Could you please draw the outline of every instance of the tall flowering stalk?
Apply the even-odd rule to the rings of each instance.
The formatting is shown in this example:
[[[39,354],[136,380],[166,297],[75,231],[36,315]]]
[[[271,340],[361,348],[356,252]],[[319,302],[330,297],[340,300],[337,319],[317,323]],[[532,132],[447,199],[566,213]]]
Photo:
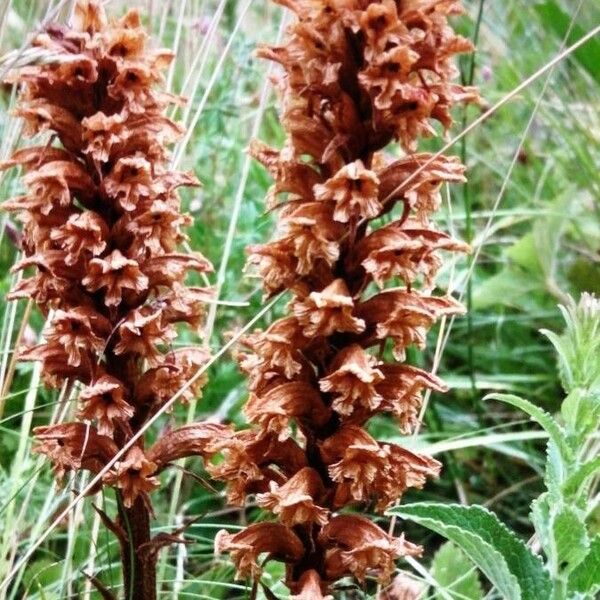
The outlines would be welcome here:
[[[22,89],[17,114],[24,119],[26,135],[49,133],[45,143],[20,150],[1,167],[21,166],[26,193],[4,203],[4,209],[16,214],[23,224],[22,246],[25,256],[14,270],[33,270],[10,292],[10,299],[32,298],[50,321],[42,343],[22,351],[21,360],[41,361],[44,381],[51,387],[81,388],[75,421],[36,428],[36,451],[49,457],[59,480],[66,472],[88,470],[96,475],[207,360],[207,352],[199,347],[172,349],[176,323],[186,323],[195,331],[200,327],[210,289],[184,285],[188,271],[209,272],[212,265],[201,255],[177,252],[190,218],[181,212],[177,187],[199,185],[195,175],[168,169],[169,146],[183,130],[163,114],[166,107],[180,99],[155,89],[173,56],[167,51],[150,47],[136,10],[109,24],[99,2],[80,0],[75,6],[72,28],[52,24],[33,42],[51,57],[47,64],[25,67],[14,78]],[[204,453],[221,425],[194,424],[163,433],[148,449],[140,439],[104,474],[101,484],[115,488],[119,512],[114,522],[103,512],[103,521],[117,536],[121,545],[126,598],[150,600],[156,597],[155,564],[158,549],[176,538],[168,535],[151,536],[150,523],[153,512],[149,494],[159,487],[158,474],[175,459]],[[199,394],[202,380],[181,394],[184,401]]]
[[[392,443],[377,442],[365,427],[374,414],[392,413],[403,433],[411,433],[418,421],[424,388],[443,392],[445,385],[435,375],[405,363],[405,349],[413,344],[423,349],[427,331],[439,316],[459,313],[464,309],[449,296],[431,295],[442,260],[437,251],[467,252],[469,247],[436,229],[429,219],[439,206],[441,184],[464,181],[464,166],[455,158],[416,152],[419,138],[434,135],[434,120],[446,131],[452,123],[450,111],[454,103],[478,100],[476,90],[454,84],[453,55],[473,50],[470,43],[453,32],[447,17],[461,12],[460,2],[451,0],[275,0],[296,13],[285,46],[259,48],[260,56],[278,62],[284,72],[277,80],[283,104],[282,122],[288,138],[280,151],[254,141],[250,151],[275,178],[266,204],[280,216],[274,241],[250,248],[250,261],[263,279],[268,296],[288,289],[293,295],[287,316],[246,338],[240,364],[249,377],[250,397],[244,410],[253,427],[221,443],[225,461],[210,468],[214,476],[228,481],[229,501],[242,504],[248,494],[256,494],[257,505],[271,512],[275,521],[253,524],[234,535],[222,530],[216,540],[217,550],[230,552],[240,577],[258,578],[262,569],[257,558],[264,553],[287,564],[286,582],[297,599],[314,600],[329,592],[333,583],[349,575],[363,582],[369,573],[388,581],[397,557],[419,554],[420,548],[401,537],[394,539],[368,518],[341,509],[353,506],[372,507],[379,512],[399,500],[408,487],[422,488],[427,478],[439,475],[441,463]],[[380,151],[396,139],[406,153],[394,161]],[[388,346],[395,360],[385,361]]]

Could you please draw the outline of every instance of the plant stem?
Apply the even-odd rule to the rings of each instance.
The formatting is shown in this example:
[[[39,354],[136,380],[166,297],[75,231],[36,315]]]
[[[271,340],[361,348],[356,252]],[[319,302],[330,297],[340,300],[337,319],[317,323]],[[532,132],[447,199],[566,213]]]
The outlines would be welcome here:
[[[466,299],[467,311],[467,336],[468,340],[467,355],[468,368],[472,394],[475,399],[477,392],[474,361],[473,333],[472,294],[472,279],[470,276],[467,281]],[[463,185],[463,197],[465,213],[465,241],[470,244],[473,238],[472,205],[468,184],[466,181]],[[469,58],[468,68],[463,71],[461,79],[463,84],[468,86],[472,85],[474,77],[476,56],[474,51]],[[479,3],[475,27],[472,40],[474,45],[477,45],[482,20],[484,0],[480,0]],[[467,163],[467,151],[466,136],[461,139],[461,161],[465,166]],[[461,132],[465,130],[467,125],[467,107],[465,106],[463,113]],[[469,262],[474,260],[473,256],[469,256]]]
[[[125,600],[156,600],[156,561],[152,557],[152,552],[148,553],[147,558],[144,557],[144,551],[140,552],[140,548],[151,541],[150,526],[150,513],[142,497],[138,496],[132,507],[128,508],[124,506],[121,492],[119,490],[118,495],[119,519],[120,523],[127,533],[126,542],[121,545],[121,557],[123,569],[123,578],[125,593]]]

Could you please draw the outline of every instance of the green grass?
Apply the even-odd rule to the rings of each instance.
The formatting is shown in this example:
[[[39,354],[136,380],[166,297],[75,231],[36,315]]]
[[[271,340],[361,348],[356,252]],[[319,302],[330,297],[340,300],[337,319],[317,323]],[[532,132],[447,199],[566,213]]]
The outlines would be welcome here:
[[[527,538],[531,534],[525,517],[531,498],[539,494],[544,442],[534,425],[503,405],[480,402],[488,391],[511,391],[525,396],[551,412],[561,398],[553,351],[538,329],[561,327],[557,303],[568,294],[600,290],[600,166],[597,159],[600,140],[600,35],[523,90],[473,130],[451,153],[464,153],[469,175],[468,189],[448,189],[448,202],[439,215],[440,225],[474,244],[473,269],[462,258],[443,273],[441,283],[467,298],[471,316],[442,324],[443,330],[432,332],[427,352],[411,356],[412,362],[432,366],[453,386],[449,394],[431,396],[419,435],[402,443],[436,452],[445,465],[443,477],[420,492],[408,492],[406,499],[458,501],[491,505],[500,517]],[[189,104],[177,115],[193,126],[186,143],[174,149],[174,161],[197,174],[204,186],[184,199],[194,218],[189,244],[212,259],[216,269],[210,283],[218,283],[220,303],[211,311],[206,341],[215,352],[262,309],[260,282],[244,274],[245,246],[269,239],[273,224],[262,203],[271,180],[261,167],[247,158],[244,149],[253,135],[276,144],[282,141],[275,96],[267,82],[268,65],[254,58],[255,44],[277,40],[283,12],[270,0],[206,0],[168,1],[148,0],[143,5],[153,31],[167,47],[176,47],[177,57],[169,77],[172,90],[189,96]],[[57,491],[47,464],[29,451],[31,426],[63,418],[73,410],[72,398],[37,387],[38,372],[31,364],[17,364],[1,405],[0,428],[0,581],[18,562],[87,480],[78,477]],[[568,29],[567,45],[600,24],[600,5],[584,0],[574,19],[578,1],[484,0],[473,79],[490,107],[559,53]],[[228,558],[213,555],[212,540],[219,527],[232,528],[261,517],[256,508],[226,509],[223,496],[202,487],[175,469],[164,475],[164,490],[156,495],[156,531],[170,531],[189,518],[202,517],[186,534],[192,543],[165,551],[160,566],[161,598],[248,599],[249,587],[235,580]],[[109,585],[120,580],[117,542],[100,527],[92,503],[114,510],[115,499],[109,490],[104,496],[85,499],[47,538],[18,572],[10,592],[0,598],[100,598],[81,571],[91,572]],[[245,386],[229,351],[211,366],[205,394],[194,406],[176,408],[174,420],[216,416],[241,425]],[[54,6],[64,19],[71,2],[7,0],[0,5],[0,55],[23,46],[27,35]],[[45,322],[34,308],[24,324],[26,305],[0,301],[0,377],[10,376],[12,354],[18,341],[34,339]],[[13,241],[16,225],[4,214],[0,215],[0,285],[3,297],[15,278],[8,272],[18,255]],[[7,85],[0,94],[0,158],[6,158],[20,141],[19,123],[9,115],[15,98]],[[441,539],[413,525],[407,527],[407,538],[426,547],[418,565],[404,563],[398,566],[431,584],[428,568]],[[473,37],[480,0],[466,1],[468,13],[456,21],[462,34]],[[279,597],[285,597],[280,566],[268,566],[263,579]],[[378,419],[371,426],[379,438],[398,439],[397,428],[387,419]],[[0,179],[1,200],[19,193],[19,180],[10,173]],[[336,592],[336,598],[374,598],[372,582],[364,593],[353,588]],[[283,300],[266,312],[259,324],[269,324],[284,308]],[[129,3],[113,0],[107,9],[118,15]],[[465,124],[478,117],[483,107],[467,110]],[[445,597],[434,585],[423,597]],[[453,135],[459,133],[463,115],[458,111]],[[468,57],[460,67],[468,78],[470,66]],[[434,151],[444,143],[438,139],[427,144]],[[187,467],[201,473],[201,465],[191,461]]]

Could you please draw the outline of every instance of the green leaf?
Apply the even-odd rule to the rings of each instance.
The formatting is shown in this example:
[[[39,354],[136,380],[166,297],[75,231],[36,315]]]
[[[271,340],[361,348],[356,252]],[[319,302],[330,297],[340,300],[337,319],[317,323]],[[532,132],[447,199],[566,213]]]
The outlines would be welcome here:
[[[560,40],[564,39],[570,27],[570,32],[566,42],[567,45],[571,45],[586,34],[582,27],[576,24],[571,25],[571,18],[567,13],[563,12],[557,3],[553,0],[548,0],[535,6],[535,10],[547,31],[553,31]],[[600,62],[597,60],[600,55],[600,42],[592,37],[587,43],[576,50],[573,54],[578,63],[600,84]]]
[[[35,561],[29,565],[24,574],[23,579],[24,583],[27,588],[40,587],[50,587],[54,585],[60,580],[62,573],[62,564],[58,562],[50,560],[49,558],[42,558]]]
[[[546,453],[546,470],[544,476],[544,482],[551,497],[550,502],[556,502],[562,500],[562,486],[568,477],[568,471],[562,458],[559,449],[551,439],[547,444]]]
[[[562,336],[550,330],[544,329],[540,329],[540,333],[547,337],[554,347],[558,355],[559,374],[563,388],[568,392],[573,388],[574,380],[571,364],[571,349],[568,344],[568,341]]]
[[[589,548],[589,540],[584,520],[573,508],[564,505],[553,517],[552,521],[553,549],[554,558],[557,568],[557,572],[567,573],[573,570],[584,558],[588,552]]]
[[[528,233],[518,240],[507,250],[506,255],[512,261],[517,264],[530,274],[538,276],[543,276],[543,270],[540,263],[540,254],[537,250],[535,243],[534,237],[532,233]]]
[[[551,534],[550,531],[551,515],[550,504],[550,495],[547,493],[543,493],[531,503],[531,510],[530,517],[542,548],[546,548],[550,547]]]
[[[534,304],[531,300],[533,292],[543,289],[542,283],[530,274],[516,267],[508,266],[497,274],[487,278],[474,288],[473,301],[475,307],[481,310],[500,305],[527,310],[534,310]]]
[[[570,390],[561,407],[561,413],[564,419],[565,427],[574,441],[571,443],[580,446],[585,437],[596,428],[600,414],[600,402],[598,397],[593,391],[586,388],[575,387]]]
[[[420,503],[395,507],[388,513],[410,520],[429,528],[457,544],[491,581],[504,598],[512,600],[537,600],[550,597],[550,580],[540,561],[515,534],[510,531],[493,513],[482,507],[435,503]]]
[[[484,595],[478,575],[471,562],[457,546],[450,541],[442,545],[433,558],[431,569],[432,574],[436,581],[442,586],[447,594],[458,600],[481,600]],[[435,596],[436,600],[443,600],[441,595],[436,592]]]
[[[569,267],[567,275],[570,282],[578,293],[587,291],[600,296],[600,264],[590,261],[589,258],[582,257],[574,260]]]
[[[550,438],[558,448],[565,463],[569,463],[572,459],[572,452],[565,442],[565,433],[550,414],[529,401],[518,396],[510,394],[493,393],[484,397],[483,400],[494,399],[512,405],[526,413],[542,427],[548,433]]]
[[[600,471],[600,455],[583,464],[583,465],[574,473],[568,478],[564,484],[563,488],[565,495],[571,495],[576,493],[585,483],[588,478]]]
[[[568,588],[570,592],[576,592],[594,594],[600,589],[600,535],[596,535],[591,542],[590,549],[583,561],[571,572],[568,582]]]

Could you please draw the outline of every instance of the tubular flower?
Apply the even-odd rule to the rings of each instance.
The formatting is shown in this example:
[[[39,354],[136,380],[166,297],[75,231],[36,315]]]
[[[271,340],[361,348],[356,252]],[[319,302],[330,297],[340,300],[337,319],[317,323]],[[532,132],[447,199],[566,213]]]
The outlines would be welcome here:
[[[208,360],[207,352],[198,348],[170,349],[177,323],[186,323],[197,331],[201,325],[209,289],[185,287],[188,271],[206,272],[213,268],[203,256],[178,254],[177,245],[186,238],[182,230],[191,220],[181,212],[177,187],[199,185],[193,174],[168,170],[169,146],[182,132],[180,127],[162,114],[170,103],[179,99],[155,89],[172,57],[169,52],[151,47],[135,10],[120,19],[109,23],[100,2],[80,0],[75,5],[72,28],[53,23],[33,43],[53,54],[51,62],[22,68],[12,78],[21,88],[18,114],[24,119],[26,135],[51,134],[37,145],[16,152],[1,168],[23,167],[25,195],[6,202],[5,208],[17,214],[23,224],[23,259],[14,269],[30,272],[11,292],[10,298],[32,297],[44,314],[53,314],[41,345],[21,350],[21,359],[41,361],[44,380],[54,388],[76,380],[82,385],[76,422],[37,428],[35,451],[48,456],[59,479],[68,471],[89,470],[97,475],[154,413],[170,399]],[[114,530],[130,531],[128,539],[121,539],[127,598],[155,599],[155,553],[137,553],[141,545],[152,543],[149,526],[150,493],[159,486],[158,473],[176,458],[203,454],[204,438],[227,440],[225,428],[200,424],[165,433],[157,444],[147,450],[140,439],[104,474],[102,483],[117,490],[119,512]],[[200,394],[204,379],[197,379],[181,393],[185,402]],[[131,546],[135,549],[134,565],[129,558]]]
[[[436,460],[373,438],[365,429],[370,418],[383,412],[394,416],[402,433],[410,433],[418,423],[424,390],[446,391],[443,382],[426,371],[403,363],[408,346],[424,347],[428,330],[440,316],[461,313],[463,307],[449,296],[432,294],[444,251],[465,252],[468,246],[433,228],[431,216],[439,207],[442,184],[464,181],[464,167],[457,158],[416,152],[419,138],[433,135],[436,120],[445,131],[452,125],[450,110],[455,103],[478,101],[477,90],[455,84],[454,55],[472,50],[470,43],[453,32],[447,18],[462,11],[459,0],[275,0],[296,14],[284,46],[259,48],[259,55],[281,65],[277,83],[282,98],[282,122],[287,138],[281,151],[254,140],[249,151],[275,178],[267,198],[267,208],[276,209],[279,217],[273,241],[249,248],[249,264],[262,278],[267,296],[286,290],[293,292],[288,314],[264,331],[257,331],[244,338],[238,361],[249,378],[250,397],[244,410],[253,427],[230,437],[220,447],[224,461],[211,467],[212,476],[227,481],[230,502],[242,503],[248,494],[256,494],[256,503],[273,514],[267,543],[264,524],[234,534],[220,533],[217,549],[230,551],[240,576],[259,577],[257,557],[262,551],[287,564],[286,582],[295,598],[328,597],[336,580],[351,575],[361,582],[370,574],[385,582],[392,575],[396,558],[420,553],[420,548],[402,539],[392,537],[366,518],[338,512],[349,506],[371,505],[380,512],[399,500],[408,487],[420,488],[442,468]],[[397,140],[405,154],[394,160],[385,155],[384,146]],[[390,347],[394,360],[389,360],[385,347]]]

